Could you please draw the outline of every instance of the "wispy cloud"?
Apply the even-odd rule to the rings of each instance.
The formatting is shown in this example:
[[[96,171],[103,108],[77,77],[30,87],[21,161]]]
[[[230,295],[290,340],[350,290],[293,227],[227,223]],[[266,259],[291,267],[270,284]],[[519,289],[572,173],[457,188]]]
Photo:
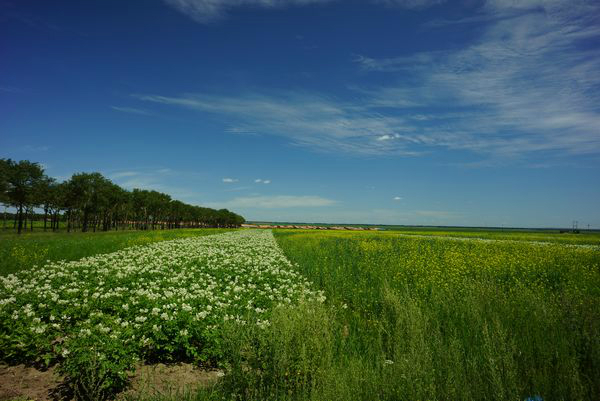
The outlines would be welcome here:
[[[224,183],[233,183],[238,182],[238,179],[230,178],[223,178],[222,181]]]
[[[228,201],[208,204],[209,206],[216,205],[223,207],[235,209],[238,208],[261,209],[277,209],[302,207],[304,208],[323,207],[335,205],[337,201],[317,196],[299,196],[277,195],[275,196],[259,196],[239,197]]]
[[[420,9],[429,7],[444,3],[447,1],[445,0],[373,0],[377,3],[380,3],[388,5],[398,6],[403,8],[412,9]]]
[[[453,51],[420,53],[387,59],[375,59],[364,56],[354,59],[364,70],[390,73],[398,76],[396,85],[370,90],[372,104],[380,107],[403,108],[402,104],[396,103],[398,98],[410,97],[422,110],[421,114],[429,123],[422,123],[418,134],[410,138],[423,143],[455,149],[466,149],[499,157],[516,156],[534,152],[548,154],[563,152],[571,154],[600,153],[600,108],[598,87],[600,83],[600,51],[584,44],[600,38],[597,17],[600,10],[597,4],[580,1],[487,1],[482,12],[491,19],[481,38],[469,47]],[[454,114],[441,115],[426,112],[428,107],[437,110],[441,108],[454,110]],[[438,125],[430,122],[441,117],[444,121]]]
[[[250,129],[242,127],[229,127],[231,128],[226,128],[224,131],[227,133],[235,134],[254,135],[257,133]]]
[[[110,106],[113,110],[126,113],[142,115],[150,115],[152,114],[148,111],[143,109],[128,107]]]
[[[399,196],[395,196],[393,199],[393,200],[398,201],[402,200],[403,198]]]
[[[157,94],[133,95],[142,101],[187,108],[219,116],[232,127],[229,132],[283,136],[294,144],[326,152],[342,152],[367,155],[389,154],[415,156],[442,150],[468,151],[484,159],[500,161],[523,159],[528,155],[538,155],[544,159],[560,158],[564,155],[600,154],[600,50],[588,44],[600,40],[599,4],[582,0],[528,0],[522,1],[490,0],[483,3],[472,22],[482,24],[480,37],[463,48],[400,55],[388,58],[375,58],[368,55],[355,56],[354,62],[365,72],[389,75],[386,85],[367,87],[353,86],[354,96],[343,99],[319,93],[289,90],[285,92],[260,91],[222,95],[192,93],[171,95]],[[182,7],[203,9],[189,4],[211,4],[220,12],[225,8],[247,4],[271,7],[275,2],[172,1]],[[433,5],[437,1],[387,1],[400,6]],[[307,2],[283,2],[276,5],[308,4]]]
[[[254,181],[255,183],[266,184],[270,184],[271,182],[271,180],[259,179],[255,179]]]
[[[22,90],[18,88],[10,86],[0,86],[0,92],[17,93],[23,92],[22,91]]]
[[[228,10],[239,7],[249,6],[273,9],[294,6],[302,6],[314,4],[322,4],[335,2],[339,0],[164,0],[166,4],[171,6],[198,22],[203,23],[209,23],[223,18]],[[420,9],[440,4],[445,2],[445,0],[371,0],[372,3],[399,7],[407,9]],[[296,39],[303,39],[302,35],[297,35]]]
[[[403,117],[387,115],[364,108],[361,104],[342,101],[322,95],[296,92],[260,94],[253,93],[234,96],[224,96],[201,94],[188,94],[180,96],[146,95],[133,95],[140,100],[174,106],[186,107],[194,110],[222,115],[229,121],[234,120],[256,132],[287,137],[295,144],[314,148],[324,151],[342,151],[354,153],[371,154],[391,153],[414,155],[417,151],[405,149],[406,141],[386,142],[377,139],[384,135],[389,135],[399,139],[399,133],[407,133],[413,130]]]
[[[134,177],[140,175],[140,173],[135,171],[122,171],[118,172],[112,173],[108,176],[111,178],[116,179],[130,177]]]
[[[219,19],[223,17],[228,9],[244,6],[249,6],[269,8],[281,8],[291,6],[299,6],[318,3],[326,3],[333,0],[163,0],[168,4],[184,14],[201,23],[208,23]]]
[[[44,145],[26,145],[22,147],[22,150],[26,152],[35,152],[33,153],[41,152],[45,152],[51,149],[49,148],[51,147]]]

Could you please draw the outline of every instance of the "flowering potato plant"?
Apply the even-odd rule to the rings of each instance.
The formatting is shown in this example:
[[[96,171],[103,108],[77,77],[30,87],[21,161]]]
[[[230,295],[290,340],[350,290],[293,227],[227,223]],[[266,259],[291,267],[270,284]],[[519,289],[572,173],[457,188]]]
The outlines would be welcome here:
[[[120,374],[137,359],[170,361],[177,360],[191,360],[197,362],[215,362],[221,355],[219,329],[225,321],[264,326],[269,325],[270,310],[276,305],[296,303],[303,299],[324,300],[323,293],[311,290],[311,284],[294,270],[276,243],[271,231],[233,231],[225,234],[161,242],[70,262],[56,262],[0,278],[0,360],[11,363],[21,362],[51,364],[58,361],[75,371],[82,370],[82,361],[113,366]]]

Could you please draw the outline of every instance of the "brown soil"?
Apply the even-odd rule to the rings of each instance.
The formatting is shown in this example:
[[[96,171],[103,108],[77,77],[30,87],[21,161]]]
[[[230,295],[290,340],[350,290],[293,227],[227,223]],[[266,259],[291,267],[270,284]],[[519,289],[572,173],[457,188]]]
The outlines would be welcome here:
[[[55,372],[53,367],[45,371],[40,371],[34,368],[23,365],[12,366],[0,365],[0,401],[11,400],[17,399],[22,400],[48,401],[52,400],[50,393],[54,389],[63,381]]]
[[[132,377],[130,388],[119,396],[120,399],[124,399],[126,395],[130,399],[136,399],[145,396],[156,396],[160,395],[165,396],[169,395],[173,396],[193,393],[201,387],[205,388],[214,385],[219,379],[223,375],[222,371],[214,370],[209,371],[200,369],[190,364],[182,364],[172,365],[157,364],[153,365],[142,365],[137,367]]]
[[[120,394],[116,399],[138,399],[146,396],[169,395],[173,396],[194,393],[200,386],[205,388],[215,384],[223,374],[220,370],[202,370],[190,364],[182,364],[172,365],[156,364],[154,365],[139,365],[131,375],[131,384],[129,389]],[[62,378],[56,374],[54,367],[44,371],[22,365],[12,366],[0,365],[0,401],[22,401],[26,400],[49,401],[56,399],[52,394],[58,394],[57,389],[63,382]]]

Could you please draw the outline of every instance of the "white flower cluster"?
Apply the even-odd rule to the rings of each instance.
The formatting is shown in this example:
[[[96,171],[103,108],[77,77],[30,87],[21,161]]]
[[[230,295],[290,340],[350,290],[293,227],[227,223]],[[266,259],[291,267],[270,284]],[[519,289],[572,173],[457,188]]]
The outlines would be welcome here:
[[[98,255],[71,262],[55,262],[36,270],[28,270],[0,278],[0,331],[7,334],[2,346],[21,347],[25,344],[55,344],[56,340],[76,337],[97,336],[124,339],[141,347],[160,341],[168,342],[175,347],[201,343],[208,330],[217,330],[225,320],[267,327],[270,310],[277,305],[295,303],[303,299],[325,301],[322,293],[311,290],[311,284],[298,273],[277,245],[270,231],[246,230],[216,235],[182,239],[129,248],[114,253]],[[56,352],[65,355],[70,351],[59,347]]]

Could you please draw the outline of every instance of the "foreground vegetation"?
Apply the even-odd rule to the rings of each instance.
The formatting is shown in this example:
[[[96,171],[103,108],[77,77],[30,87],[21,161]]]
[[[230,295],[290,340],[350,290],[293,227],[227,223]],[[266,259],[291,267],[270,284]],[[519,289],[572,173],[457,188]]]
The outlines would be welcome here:
[[[557,243],[538,243],[530,237],[496,241],[392,232],[275,231],[278,248],[268,231],[245,231],[219,236],[178,240],[71,263],[53,263],[36,274],[33,270],[3,280],[1,318],[3,361],[57,361],[80,388],[108,368],[118,387],[126,385],[123,374],[135,358],[151,361],[189,361],[223,368],[226,374],[216,386],[189,395],[172,394],[148,400],[290,399],[295,400],[523,400],[538,397],[548,400],[600,400],[600,248],[588,245],[574,246]],[[72,318],[64,323],[49,320],[60,313]],[[93,349],[109,359],[98,360],[86,350]],[[63,331],[68,334],[63,342],[51,341]]]
[[[220,235],[188,238],[129,248],[118,252],[85,258],[77,261],[51,263],[40,269],[31,269],[0,278],[0,345],[2,361],[10,363],[34,363],[47,366],[58,362],[78,398],[98,400],[106,399],[125,386],[128,371],[138,361],[191,361],[197,363],[213,364],[222,359],[224,352],[220,339],[224,324],[230,321],[237,326],[251,325],[259,329],[269,326],[268,313],[275,305],[289,305],[304,300],[323,300],[303,277],[291,269],[291,265],[278,248],[270,232],[237,231]]]

